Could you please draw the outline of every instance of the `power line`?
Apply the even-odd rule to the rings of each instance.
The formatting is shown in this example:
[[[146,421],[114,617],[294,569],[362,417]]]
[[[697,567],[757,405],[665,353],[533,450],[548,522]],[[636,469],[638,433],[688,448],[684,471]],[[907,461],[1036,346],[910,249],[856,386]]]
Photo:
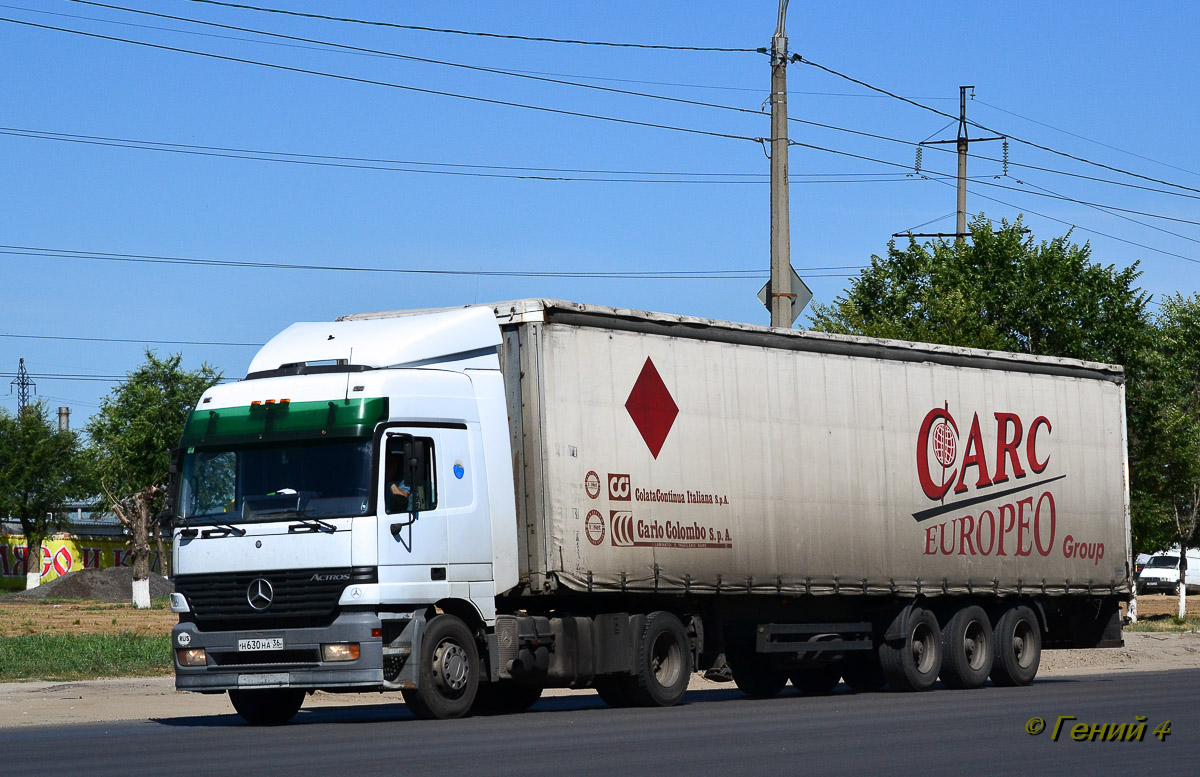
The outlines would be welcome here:
[[[1162,227],[1139,220],[1115,211],[1104,206],[1073,200],[1058,193],[1027,181],[1015,180],[1020,184],[1034,188],[1051,195],[1057,196],[1069,201],[1077,202],[1098,211],[1162,233],[1167,234],[1191,242],[1200,244],[1200,240]]]
[[[989,201],[1004,205],[1018,211],[1032,214],[1067,226],[1087,233],[1094,234],[1157,253],[1181,259],[1191,263],[1200,264],[1200,260],[1180,254],[1160,249],[1093,229],[1081,226],[1077,224],[1007,202],[972,190],[973,195]],[[937,179],[930,179],[949,186],[953,185]]]
[[[66,336],[36,335],[9,333],[0,333],[0,337],[39,340],[70,341],[167,345],[227,346],[232,347],[261,347],[262,343],[223,342],[207,341],[144,339],[107,338],[93,337]]]
[[[562,182],[751,184],[767,184],[767,174],[667,171],[605,170],[570,168],[547,168],[435,162],[329,155],[180,143],[67,133],[12,127],[0,127],[0,135],[111,147],[223,158],[228,158],[352,169]],[[840,183],[849,177],[887,175],[883,173],[830,172],[795,174],[792,183]],[[414,165],[455,168],[451,170],[420,169],[400,165]],[[481,172],[502,170],[521,171],[515,173]],[[822,179],[806,182],[800,178]],[[580,174],[569,177],[560,173]],[[669,176],[685,177],[682,181]]]
[[[766,53],[763,48],[746,48],[691,46],[613,42],[528,36],[410,25],[345,17],[339,17],[226,2],[215,0],[189,0],[208,5],[328,21],[429,32],[510,40],[610,47],[679,51],[743,53]]]
[[[1146,161],[1176,170],[1194,175],[1200,175],[1200,173],[1117,147],[1050,124],[991,104],[973,97],[973,101],[995,110],[1070,136],[1112,150]]]
[[[389,82],[253,60],[111,36],[8,18],[0,16],[0,21],[24,26],[68,33],[86,37],[117,42],[159,50],[188,54],[218,60],[258,66],[282,71],[313,75],[349,82],[385,87],[411,92],[524,109],[579,118],[584,118],[628,125],[667,130],[705,136],[754,142],[759,142],[759,138],[672,125],[602,115],[463,94]]]
[[[968,124],[982,130],[1005,136],[1012,140],[1050,153],[1121,174],[1191,192],[1200,193],[1199,189],[1144,175],[1061,151],[992,128],[972,120],[967,120]],[[793,61],[813,66],[830,74],[922,109],[944,117],[958,120],[955,116],[909,98],[904,97],[837,71],[798,55],[793,55]]]
[[[1192,225],[1200,226],[1200,221],[1168,216],[1082,200],[1044,190],[1040,192],[1025,190],[981,179],[974,179],[981,184],[1011,191],[1021,191],[1028,194],[1099,208],[1106,210],[1132,214]],[[1019,183],[1024,183],[1023,181],[1013,178]]]
[[[435,275],[481,277],[644,280],[728,280],[761,278],[768,274],[768,269],[638,271],[634,272],[557,272],[523,271],[456,270],[405,268],[387,268],[339,265],[313,265],[290,263],[240,261],[170,256],[87,251],[0,244],[0,254],[20,256],[39,256],[49,258],[80,259],[124,262],[266,269],[307,270],[412,275]],[[800,270],[825,271],[861,269],[859,265],[796,268]],[[813,277],[845,277],[840,272]]]
[[[68,0],[75,3],[195,24],[251,33],[256,35],[314,44],[350,52],[371,54],[378,56],[513,77],[625,95],[642,97],[698,106],[762,115],[761,111],[688,99],[577,82],[549,76],[428,58],[310,38],[295,36],[252,28],[218,23],[188,17],[166,14],[87,0]],[[189,32],[170,28],[152,28],[175,32]],[[94,21],[109,21],[92,19]]]

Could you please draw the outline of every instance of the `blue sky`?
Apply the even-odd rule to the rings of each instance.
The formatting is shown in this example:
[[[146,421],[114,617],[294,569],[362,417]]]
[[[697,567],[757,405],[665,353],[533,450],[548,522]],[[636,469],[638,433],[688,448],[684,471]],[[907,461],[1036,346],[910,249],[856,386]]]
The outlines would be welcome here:
[[[142,362],[143,341],[261,343],[294,320],[324,320],[354,312],[544,296],[758,323],[769,320],[756,298],[769,264],[767,159],[757,139],[768,134],[768,117],[329,48],[63,0],[0,0],[2,18],[372,81],[736,136],[731,138],[599,120],[435,95],[0,22],[0,151],[6,184],[0,192],[0,245],[0,283],[0,373],[13,373],[22,356],[49,406],[71,405],[76,426],[96,409],[112,382],[56,379],[50,375],[120,376]],[[1194,292],[1200,269],[1198,192],[1200,165],[1195,129],[1198,6],[1182,3],[791,3],[787,19],[790,50],[819,64],[955,115],[959,84],[976,86],[967,116],[998,132],[1164,182],[1146,181],[1012,141],[1008,177],[998,162],[971,158],[968,211],[1011,220],[1021,212],[1039,240],[1074,230],[1102,264],[1142,263],[1142,285],[1155,295]],[[790,155],[792,262],[820,301],[830,302],[895,233],[950,214],[919,231],[953,231],[953,186],[913,175],[916,141],[954,137],[950,120],[805,65],[789,68],[790,116],[908,142],[900,143],[792,122],[790,138],[843,154],[794,147]],[[464,36],[289,16],[180,0],[130,0],[113,5],[328,42],[758,111],[769,93],[769,59],[759,53],[662,51]],[[598,41],[740,48],[767,46],[775,26],[776,2],[706,3],[330,3],[258,0],[265,7],[447,29]],[[451,271],[454,275],[301,270],[112,261],[117,254],[220,261]],[[243,375],[255,349],[243,346],[150,344],[162,354],[181,352],[188,367],[207,361],[234,378]],[[477,272],[755,271],[746,276],[698,279],[499,277]],[[54,140],[45,133],[203,146],[204,156]],[[286,163],[216,156],[213,147],[308,155]],[[1034,195],[1036,190],[1150,214],[1118,216],[1081,204]],[[926,148],[923,170],[952,174],[953,155]],[[1167,190],[1191,198],[1031,169],[1018,164]],[[1000,143],[979,143],[971,152],[999,160]],[[2,406],[14,410],[16,397],[0,390]],[[28,337],[129,339],[130,343]]]

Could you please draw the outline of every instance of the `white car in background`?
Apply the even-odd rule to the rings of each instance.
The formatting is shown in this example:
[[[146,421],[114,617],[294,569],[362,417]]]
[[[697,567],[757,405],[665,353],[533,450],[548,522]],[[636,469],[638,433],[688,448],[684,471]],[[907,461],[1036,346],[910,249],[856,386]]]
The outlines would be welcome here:
[[[1138,593],[1162,593],[1177,594],[1180,580],[1179,570],[1180,558],[1178,547],[1163,553],[1152,555],[1145,563],[1135,577]],[[1200,550],[1188,549],[1187,556],[1186,584],[1189,592],[1200,592]]]

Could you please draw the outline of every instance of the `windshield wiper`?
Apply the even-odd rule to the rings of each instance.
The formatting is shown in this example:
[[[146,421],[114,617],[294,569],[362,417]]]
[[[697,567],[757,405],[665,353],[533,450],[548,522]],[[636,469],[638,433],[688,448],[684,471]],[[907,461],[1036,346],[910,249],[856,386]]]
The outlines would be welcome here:
[[[228,536],[231,534],[235,536],[242,536],[246,533],[246,529],[230,524],[216,524],[213,528],[205,530],[199,535],[203,538],[215,536]]]
[[[301,518],[299,523],[289,525],[288,529],[289,533],[295,533],[304,531],[313,532],[322,532],[335,533],[337,529],[335,525],[316,518]]]

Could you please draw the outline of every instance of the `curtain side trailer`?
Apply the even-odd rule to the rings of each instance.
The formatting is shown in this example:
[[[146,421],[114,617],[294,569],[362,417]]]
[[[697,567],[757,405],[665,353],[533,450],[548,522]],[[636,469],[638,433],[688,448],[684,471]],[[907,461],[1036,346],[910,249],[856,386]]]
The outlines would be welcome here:
[[[262,348],[244,381],[214,388],[201,399],[181,442],[175,532],[178,625],[173,633],[179,689],[229,693],[239,713],[256,723],[290,719],[309,690],[399,690],[417,715],[436,718],[529,707],[546,687],[592,687],[612,705],[670,705],[679,702],[694,671],[726,668],[740,689],[753,696],[773,696],[790,681],[805,693],[827,693],[843,681],[853,689],[925,690],[939,678],[950,688],[1031,683],[1043,648],[1120,646],[1120,604],[1131,592],[1123,372],[1120,367],[1070,360],[794,331],[548,300],[523,300],[461,309],[372,313],[292,326]]]

